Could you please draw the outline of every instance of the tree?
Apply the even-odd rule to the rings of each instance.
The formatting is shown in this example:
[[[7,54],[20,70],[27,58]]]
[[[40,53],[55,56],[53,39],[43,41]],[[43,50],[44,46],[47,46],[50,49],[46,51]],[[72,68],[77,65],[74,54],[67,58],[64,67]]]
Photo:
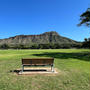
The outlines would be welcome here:
[[[88,38],[83,39],[85,40],[82,45],[83,48],[90,48],[90,38],[86,39]]]
[[[90,26],[90,8],[88,8],[85,12],[80,15],[80,24],[79,22],[78,26],[84,25],[83,24],[87,26]]]
[[[89,40],[86,38],[83,40],[86,42]]]
[[[30,46],[30,49],[38,49],[38,44],[34,44]]]
[[[5,44],[2,44],[0,47],[2,49],[9,49],[9,45]]]
[[[24,45],[22,44],[19,44],[15,45],[11,48],[18,49],[26,49],[28,48]]]

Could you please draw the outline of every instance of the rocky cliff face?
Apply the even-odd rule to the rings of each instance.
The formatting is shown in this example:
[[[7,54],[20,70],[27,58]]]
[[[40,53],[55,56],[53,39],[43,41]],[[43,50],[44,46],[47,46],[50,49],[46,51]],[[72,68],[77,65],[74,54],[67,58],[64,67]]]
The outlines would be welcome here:
[[[0,44],[6,44],[4,43],[11,45],[22,44],[26,45],[35,44],[42,44],[53,43],[57,43],[61,44],[64,43],[73,43],[71,44],[77,43],[77,42],[68,38],[60,36],[57,32],[53,31],[49,32],[46,32],[42,34],[38,35],[20,35],[13,37],[12,37],[5,39],[0,39]]]

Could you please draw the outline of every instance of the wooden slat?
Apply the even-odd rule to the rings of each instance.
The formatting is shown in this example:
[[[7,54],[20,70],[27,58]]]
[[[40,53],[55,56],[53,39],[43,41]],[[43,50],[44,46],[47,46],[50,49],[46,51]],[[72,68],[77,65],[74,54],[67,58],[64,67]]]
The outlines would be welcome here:
[[[53,64],[54,60],[54,58],[32,58],[28,59],[22,59],[22,64],[27,65],[46,65],[49,64],[47,65],[51,64],[49,65]]]

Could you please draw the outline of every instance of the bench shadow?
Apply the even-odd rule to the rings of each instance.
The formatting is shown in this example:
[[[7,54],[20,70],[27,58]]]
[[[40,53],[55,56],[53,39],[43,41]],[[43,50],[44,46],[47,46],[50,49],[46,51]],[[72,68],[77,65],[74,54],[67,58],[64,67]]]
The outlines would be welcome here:
[[[32,69],[28,70],[24,70],[24,72],[43,72],[48,70],[45,69]]]
[[[21,70],[10,70],[10,73],[14,73],[19,74],[20,71],[21,73]]]
[[[22,71],[24,72],[46,72],[48,70],[44,69],[29,69],[27,70]],[[10,70],[10,73],[14,73],[18,74],[23,70]]]
[[[90,52],[82,52],[76,53],[72,53],[58,52],[43,52],[45,53],[37,54],[33,54],[34,56],[43,57],[51,57],[63,60],[64,59],[69,59],[70,58],[77,59],[85,61],[90,61]]]

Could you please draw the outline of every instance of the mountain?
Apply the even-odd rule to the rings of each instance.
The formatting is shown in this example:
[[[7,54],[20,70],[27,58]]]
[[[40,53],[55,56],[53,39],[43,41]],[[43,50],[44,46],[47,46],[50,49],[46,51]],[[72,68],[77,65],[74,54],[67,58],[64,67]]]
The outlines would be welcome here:
[[[21,44],[26,45],[37,44],[41,44],[54,43],[64,44],[67,43],[75,44],[78,43],[78,42],[68,38],[61,36],[56,32],[54,31],[50,31],[52,32],[46,32],[42,34],[38,35],[19,35],[12,37],[4,39],[0,39],[0,45],[4,44],[13,45]]]

